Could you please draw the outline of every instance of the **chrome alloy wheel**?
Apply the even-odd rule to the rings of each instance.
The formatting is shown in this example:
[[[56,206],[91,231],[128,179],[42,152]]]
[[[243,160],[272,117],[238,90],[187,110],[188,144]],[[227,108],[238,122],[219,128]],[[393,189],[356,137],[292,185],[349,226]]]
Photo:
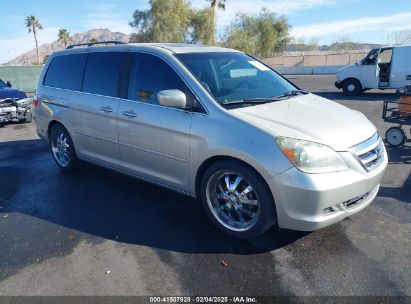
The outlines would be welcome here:
[[[59,131],[53,133],[53,135],[51,141],[52,152],[55,159],[58,163],[60,166],[65,167],[69,165],[71,160],[70,152],[69,150],[70,146],[69,145],[68,140],[65,134],[59,130]]]
[[[206,191],[207,202],[210,209],[215,218],[224,226],[230,230],[239,232],[248,230],[252,228],[258,220],[260,209],[258,197],[254,188],[247,180],[237,173],[230,171],[218,171],[211,176],[207,184]]]

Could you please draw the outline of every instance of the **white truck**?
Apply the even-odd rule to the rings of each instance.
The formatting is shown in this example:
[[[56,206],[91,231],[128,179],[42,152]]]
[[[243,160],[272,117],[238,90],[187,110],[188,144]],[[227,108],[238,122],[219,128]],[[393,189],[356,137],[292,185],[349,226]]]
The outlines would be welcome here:
[[[392,46],[388,47],[383,47],[379,49],[372,49],[366,57],[354,64],[344,67],[337,72],[335,85],[338,89],[342,89],[345,94],[350,95],[356,95],[369,89],[396,89],[411,84],[411,46]]]

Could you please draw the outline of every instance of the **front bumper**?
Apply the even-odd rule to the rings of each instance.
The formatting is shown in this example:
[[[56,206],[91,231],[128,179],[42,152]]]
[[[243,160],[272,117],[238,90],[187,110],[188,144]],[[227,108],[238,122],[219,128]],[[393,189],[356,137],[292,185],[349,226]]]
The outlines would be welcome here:
[[[9,120],[8,115],[4,113],[0,113],[0,123],[8,122]]]
[[[290,169],[273,178],[269,182],[269,186],[273,194],[276,205],[279,227],[288,229],[304,231],[313,231],[336,223],[347,217],[360,211],[370,204],[375,198],[378,192],[379,186],[388,162],[386,152],[384,159],[380,165],[368,173],[358,168],[340,172],[317,174],[310,174],[304,173],[295,168]]]
[[[335,82],[335,87],[337,87],[339,89],[343,88],[342,87],[342,82],[338,80],[336,81]]]

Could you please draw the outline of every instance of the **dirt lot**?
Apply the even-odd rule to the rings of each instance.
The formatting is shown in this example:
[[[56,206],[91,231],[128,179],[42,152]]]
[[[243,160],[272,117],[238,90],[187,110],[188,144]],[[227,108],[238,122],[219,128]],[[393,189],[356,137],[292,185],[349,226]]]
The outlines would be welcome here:
[[[46,144],[37,137],[34,124],[12,124],[0,129],[0,295],[274,295],[411,295],[411,140],[403,148],[388,148],[390,163],[377,199],[363,211],[333,226],[311,233],[272,229],[260,238],[249,241],[235,239],[221,234],[209,222],[197,201],[155,186],[99,168],[86,165],[76,174],[63,174],[54,164]],[[333,87],[334,76],[288,76],[291,80],[308,90],[362,112],[376,125],[383,136],[389,125],[381,121],[382,100],[396,98],[392,93],[368,92],[359,97],[348,99]],[[221,259],[228,263],[227,267],[221,267]]]

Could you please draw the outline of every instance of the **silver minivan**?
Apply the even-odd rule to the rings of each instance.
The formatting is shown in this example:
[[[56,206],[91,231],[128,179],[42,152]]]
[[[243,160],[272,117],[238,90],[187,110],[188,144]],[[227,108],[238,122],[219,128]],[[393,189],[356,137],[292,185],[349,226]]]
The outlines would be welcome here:
[[[35,117],[38,135],[49,142],[52,155],[57,165],[64,171],[73,170],[80,160],[96,164],[199,198],[209,218],[221,230],[236,237],[249,238],[258,236],[275,224],[282,228],[310,231],[331,225],[363,209],[375,199],[388,161],[386,151],[374,125],[362,114],[326,99],[305,92],[256,59],[236,50],[183,44],[117,44],[108,46],[75,46],[52,55],[47,62],[38,82]]]

